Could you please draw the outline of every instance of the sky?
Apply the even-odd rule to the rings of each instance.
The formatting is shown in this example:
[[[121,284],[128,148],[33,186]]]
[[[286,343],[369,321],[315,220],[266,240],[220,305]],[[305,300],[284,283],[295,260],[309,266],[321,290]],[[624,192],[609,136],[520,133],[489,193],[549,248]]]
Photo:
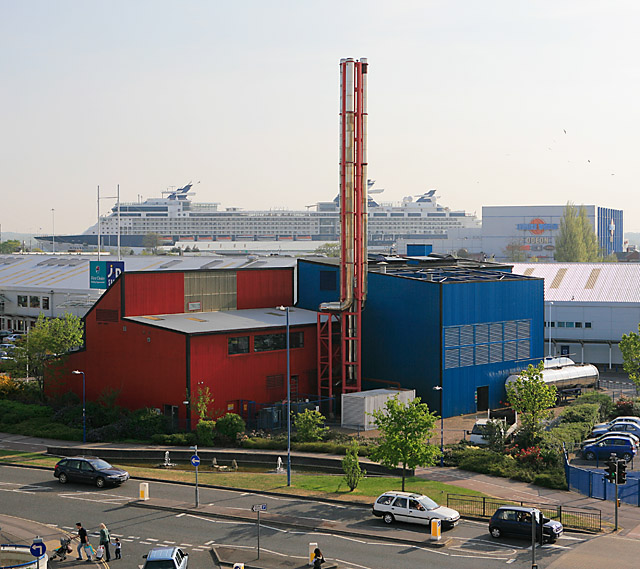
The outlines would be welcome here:
[[[527,0],[360,1],[356,0],[239,0],[232,2],[188,0],[0,0],[0,225],[2,231],[67,234],[82,232],[97,220],[97,185],[102,214],[114,205],[117,183],[123,203],[156,196],[170,188],[197,181],[195,200],[248,209],[298,208],[333,199],[338,192],[339,60],[344,57],[369,59],[369,176],[385,191],[378,200],[395,202],[436,187],[443,205],[480,214],[483,205],[524,205],[591,204],[624,210],[624,231],[640,231],[639,161],[640,115],[640,3],[634,0]]]

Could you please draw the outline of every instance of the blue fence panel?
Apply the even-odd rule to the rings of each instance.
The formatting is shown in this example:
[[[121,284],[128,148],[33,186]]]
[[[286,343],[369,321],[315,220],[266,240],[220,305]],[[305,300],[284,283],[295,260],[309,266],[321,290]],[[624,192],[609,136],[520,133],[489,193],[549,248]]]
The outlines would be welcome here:
[[[584,469],[576,467],[566,463],[565,468],[569,489],[590,497],[603,500],[615,501],[615,484],[608,481],[604,478],[604,472]],[[618,486],[618,498],[624,503],[636,506],[640,506],[640,478],[633,473],[627,476],[627,480],[626,484]]]

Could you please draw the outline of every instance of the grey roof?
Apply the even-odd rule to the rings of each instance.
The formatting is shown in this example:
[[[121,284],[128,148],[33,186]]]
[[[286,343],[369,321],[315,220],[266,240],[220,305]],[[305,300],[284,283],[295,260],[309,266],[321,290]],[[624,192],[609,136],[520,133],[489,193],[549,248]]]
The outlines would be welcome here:
[[[187,334],[212,333],[246,330],[278,328],[286,327],[286,311],[273,308],[250,309],[226,311],[204,312],[127,317],[126,320]],[[289,313],[289,320],[290,326],[317,324],[317,313],[309,310],[291,307]]]
[[[97,255],[17,254],[15,255],[0,255],[0,290],[5,288],[89,291],[89,262],[97,260]],[[211,255],[189,256],[153,256],[135,255],[122,257],[125,264],[125,272],[134,271],[164,271],[214,269],[263,268],[284,268],[295,267],[296,259],[292,257],[259,257],[254,255],[237,257]],[[101,260],[117,260],[115,256],[101,255]]]
[[[631,303],[640,303],[640,264],[628,263],[513,263],[513,272],[522,275],[544,278],[545,301],[608,302]]]

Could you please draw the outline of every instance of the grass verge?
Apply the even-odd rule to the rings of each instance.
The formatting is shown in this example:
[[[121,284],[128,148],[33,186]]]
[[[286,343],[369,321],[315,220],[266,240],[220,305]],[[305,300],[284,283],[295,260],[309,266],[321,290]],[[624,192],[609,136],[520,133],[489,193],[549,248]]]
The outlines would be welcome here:
[[[362,480],[356,490],[350,492],[341,475],[293,474],[292,479],[292,487],[287,487],[286,474],[239,472],[209,472],[199,469],[199,483],[225,487],[233,487],[257,491],[265,491],[323,498],[341,499],[354,502],[371,503],[374,498],[386,491],[393,490],[401,490],[401,479],[397,477],[368,477]],[[484,494],[461,487],[416,477],[408,477],[405,482],[406,491],[426,494],[439,503],[446,504],[446,497],[448,493],[483,496]],[[148,467],[120,465],[133,476],[157,480],[194,483],[194,468],[168,470]],[[39,453],[34,453],[0,450],[0,463],[44,466],[52,469],[59,459]]]

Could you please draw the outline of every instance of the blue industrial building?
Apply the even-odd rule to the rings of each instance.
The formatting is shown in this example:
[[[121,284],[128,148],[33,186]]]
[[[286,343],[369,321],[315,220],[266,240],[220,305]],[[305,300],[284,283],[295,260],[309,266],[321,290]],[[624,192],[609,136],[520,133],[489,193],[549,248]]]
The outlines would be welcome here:
[[[418,396],[445,417],[500,407],[505,398],[504,384],[507,376],[543,359],[543,280],[510,273],[508,267],[486,269],[472,267],[439,265],[424,260],[415,266],[369,265],[368,294],[363,313],[362,330],[362,367],[363,389],[378,388],[384,383],[415,389]],[[298,266],[298,307],[317,311],[319,303],[339,300],[339,267],[326,262],[300,260]],[[433,388],[442,386],[443,410],[440,409],[440,391]]]

